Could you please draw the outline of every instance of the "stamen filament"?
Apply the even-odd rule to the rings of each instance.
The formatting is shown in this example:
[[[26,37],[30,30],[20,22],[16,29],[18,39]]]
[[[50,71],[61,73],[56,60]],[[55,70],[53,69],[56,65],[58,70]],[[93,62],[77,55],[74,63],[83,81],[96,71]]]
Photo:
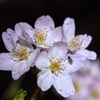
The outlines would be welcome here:
[[[28,57],[30,54],[31,53],[27,52],[25,47],[23,46],[18,47],[18,45],[15,45],[15,48],[13,50],[14,53],[11,55],[15,58],[19,58],[20,62],[21,61],[25,59],[28,59]]]
[[[50,70],[54,73],[55,72],[61,73],[61,70],[64,70],[63,66],[61,66],[61,62],[59,61],[57,61],[51,60],[51,65],[47,68],[52,69]]]
[[[35,31],[35,40],[38,45],[46,45],[45,42],[47,35],[48,34],[43,31],[45,30],[37,29]]]
[[[71,43],[68,44],[69,49],[71,50],[75,50],[81,46],[83,42],[80,38],[80,36],[79,38],[78,36],[74,38]]]

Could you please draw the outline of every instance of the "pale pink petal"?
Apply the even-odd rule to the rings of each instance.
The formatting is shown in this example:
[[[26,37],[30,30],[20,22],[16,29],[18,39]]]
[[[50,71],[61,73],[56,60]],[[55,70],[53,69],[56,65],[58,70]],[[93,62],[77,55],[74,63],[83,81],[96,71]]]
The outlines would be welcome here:
[[[12,54],[10,53],[1,53],[0,56],[0,70],[12,70],[12,69],[16,64],[17,62],[13,60]]]
[[[82,56],[77,54],[70,54],[68,60],[68,62],[64,63],[65,67],[66,65],[65,72],[70,73],[74,72],[85,66],[85,61],[86,61],[85,57]]]
[[[10,35],[14,34],[15,32],[15,31],[9,28],[7,28],[7,33],[9,33],[9,35]],[[11,33],[12,33],[13,34],[11,34]]]
[[[34,50],[33,51],[28,58],[27,62],[28,66],[29,66],[33,67],[34,65],[34,61],[39,53],[40,53],[40,48],[37,48]]]
[[[86,98],[90,95],[90,91],[87,84],[87,81],[89,82],[90,80],[86,80],[86,76],[84,79],[82,76],[76,74],[72,74],[72,76],[73,82],[76,88],[76,90],[75,94],[69,97],[69,100],[90,100],[92,99],[88,99]],[[85,74],[85,73],[84,72],[84,74]]]
[[[29,25],[28,23],[25,22],[20,22],[15,25],[15,30],[19,34],[19,37],[26,39],[28,42],[33,43],[34,40],[34,30],[31,25]],[[20,33],[20,34],[19,34]]]
[[[50,46],[44,45],[39,45],[39,46],[35,44],[36,46],[37,47],[43,49],[41,50],[46,50],[50,48]]]
[[[70,18],[68,17],[64,20],[63,27],[64,40],[68,43],[74,38],[75,34],[75,23],[73,18]]]
[[[50,61],[48,57],[48,55],[46,51],[42,51],[37,57],[35,61],[35,65],[38,69],[42,70],[49,66],[50,66]]]
[[[25,72],[29,71],[30,67],[31,66],[28,66],[27,62],[24,60],[19,62],[14,66],[13,65],[12,74],[12,78],[15,80],[19,79]]]
[[[11,52],[13,47],[15,46],[13,45],[17,42],[18,38],[18,37],[14,31],[10,29],[7,29],[7,32],[3,32],[2,34],[2,38],[4,43],[7,50]]]
[[[94,60],[97,58],[97,54],[93,51],[90,51],[86,49],[81,49],[76,52],[76,53],[81,55],[87,58],[87,59]]]
[[[5,46],[8,51],[12,51],[13,46],[14,47],[11,40],[10,36],[6,34],[8,33],[4,32],[2,34],[2,38]]]
[[[56,27],[58,28],[54,28],[51,32],[50,31],[48,35],[45,43],[46,43],[46,45],[52,46],[53,43],[57,42],[62,40],[62,31],[61,27]]]
[[[36,20],[35,25],[35,29],[38,28],[43,29],[49,31],[51,31],[54,27],[54,21],[53,20],[49,15],[45,16],[44,15],[40,17]]]
[[[100,70],[100,59],[98,57],[96,60],[88,62],[89,70],[91,71],[90,75],[93,77],[98,77]],[[90,68],[91,65],[91,70]]]
[[[25,22],[20,22],[17,24],[21,27],[19,28],[23,28],[21,29],[24,30],[28,33],[33,33],[34,28],[33,30],[32,26]],[[15,26],[16,31],[18,31],[16,28]]]
[[[26,47],[27,51],[30,52],[34,50],[33,46],[28,42],[27,41],[20,38],[19,39],[17,42],[19,45]]]
[[[17,25],[16,23],[14,28],[17,34],[22,36],[22,29],[20,25],[19,24],[18,22]]]
[[[33,31],[32,35],[30,31],[30,34],[25,31],[23,31],[23,35],[24,36],[20,38],[23,38],[24,37],[25,40],[32,44],[34,44],[35,40],[34,39],[33,33],[34,35],[34,31]]]
[[[53,85],[59,94],[64,97],[68,97],[74,94],[75,90],[72,82],[71,76],[67,74],[64,73],[56,75],[54,81]]]
[[[67,55],[68,49],[67,44],[64,42],[58,42],[54,43],[54,45],[49,49],[48,54],[48,55],[50,59],[55,59],[53,58],[58,59],[62,59]]]
[[[40,87],[42,91],[45,91],[49,89],[52,85],[54,80],[53,79],[53,75],[50,70],[44,70],[42,71],[38,74],[37,83],[39,87]]]
[[[7,33],[6,33],[11,39],[12,44],[14,45],[17,41],[19,38],[17,33],[13,30],[9,28],[7,29]]]

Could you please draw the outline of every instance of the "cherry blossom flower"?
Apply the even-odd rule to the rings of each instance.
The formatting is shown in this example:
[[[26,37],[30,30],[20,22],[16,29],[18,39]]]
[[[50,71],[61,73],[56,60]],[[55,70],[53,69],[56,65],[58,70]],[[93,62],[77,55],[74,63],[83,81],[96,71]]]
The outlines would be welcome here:
[[[90,36],[86,35],[88,34],[80,35],[75,36],[75,24],[74,19],[68,17],[68,18],[65,19],[62,28],[63,26],[63,36],[64,34],[63,41],[65,41],[68,45],[69,51],[73,53],[79,54],[87,58],[87,59],[94,60],[96,59],[96,53],[94,51],[90,51],[86,49],[90,43],[92,39],[93,38],[89,35]]]
[[[87,81],[88,81],[90,80],[85,80],[85,78],[81,77],[80,76],[76,74],[77,72],[76,73],[72,73],[72,78],[75,89],[75,94],[65,99],[66,100],[87,100],[87,99],[89,95],[90,91],[87,87]]]
[[[94,61],[87,61],[85,66],[75,73],[73,73],[71,74],[73,82],[75,87],[75,91],[76,91],[74,95],[73,95],[66,99],[69,100],[99,100],[100,98],[100,74],[99,76],[100,68],[100,60],[98,59]]]
[[[34,50],[34,47],[33,49],[32,45],[25,41],[21,39],[15,38],[17,37],[14,33],[13,31],[11,35],[11,32],[9,35],[9,32],[4,32],[2,35],[3,40],[6,48],[9,52],[10,53],[1,53],[0,56],[0,70],[10,71],[10,70],[12,71],[12,75],[13,79],[17,80],[20,76],[29,70],[31,66],[32,67],[34,64],[34,60],[37,55],[38,52],[39,54],[40,49],[38,49],[38,48]]]
[[[80,56],[76,57],[76,55],[71,55],[72,57],[73,62],[70,65],[67,54],[68,50],[67,44],[64,42],[56,42],[56,44],[55,42],[51,48],[50,48],[48,52],[46,51],[42,51],[37,57],[35,61],[35,66],[39,69],[41,70],[38,75],[37,82],[38,86],[40,87],[42,91],[46,91],[47,90],[53,85],[59,94],[60,94],[64,97],[67,97],[74,94],[75,91],[74,88],[71,77],[71,76],[68,74],[77,70],[83,66],[84,66],[84,59],[85,61],[84,57]]]
[[[88,100],[100,100],[100,79],[97,83],[96,85],[95,83],[95,86],[92,90]]]
[[[23,22],[20,22],[15,25],[15,29],[18,33],[22,33],[25,40],[25,37],[27,41],[31,43],[36,45],[38,47],[44,48],[48,48],[55,42],[61,41],[62,39],[62,30],[61,26],[57,27],[55,27],[53,19],[48,15],[46,16],[42,15],[44,16],[39,17],[36,21],[34,25],[34,28],[32,28],[32,26],[27,23]]]
[[[100,70],[98,66],[98,61],[94,63],[87,60],[95,60],[97,56],[95,52],[94,51],[90,51],[86,49],[92,41],[92,37],[87,35],[87,34],[75,36],[75,24],[74,19],[70,18],[66,18],[64,21],[63,26],[55,27],[55,24],[52,18],[48,15],[44,16],[44,15],[36,19],[34,26],[34,29],[32,26],[25,22],[20,22],[16,24],[15,25],[14,30],[8,28],[7,31],[2,33],[2,38],[5,46],[8,51],[8,53],[0,53],[0,70],[11,71],[12,75],[12,78],[15,80],[19,79],[25,72],[29,71],[31,67],[36,66],[40,71],[37,75],[37,83],[39,87],[42,91],[47,91],[52,85],[59,94],[64,97],[69,97],[70,95],[71,97],[67,99],[69,100],[85,100],[83,99],[90,100],[99,100],[100,98],[100,91],[98,90],[100,79],[98,75]],[[85,68],[79,71],[75,74],[72,73],[78,70],[83,67]],[[75,96],[72,96],[75,92],[76,90],[76,92]],[[90,67],[85,67],[83,66],[88,66]],[[91,67],[91,66],[95,66],[96,67]],[[97,85],[97,87],[94,86]],[[71,81],[73,80],[74,82]]]

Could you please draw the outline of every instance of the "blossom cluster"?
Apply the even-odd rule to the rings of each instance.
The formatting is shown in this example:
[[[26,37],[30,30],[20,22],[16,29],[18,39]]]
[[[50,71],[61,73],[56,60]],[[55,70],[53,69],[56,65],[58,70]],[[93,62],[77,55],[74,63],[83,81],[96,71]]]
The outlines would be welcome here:
[[[41,71],[37,74],[37,83],[39,87],[40,87],[42,91],[46,91],[47,90],[53,85],[57,92],[64,97],[67,97],[74,94],[75,90],[70,73],[74,72],[78,70],[83,67],[84,67],[86,61],[89,60],[95,60],[97,55],[94,51],[90,51],[86,49],[91,42],[92,38],[90,35],[84,34],[79,35],[75,36],[75,22],[73,18],[69,18],[69,17],[66,18],[61,26],[55,27],[55,25],[53,19],[48,15],[44,16],[44,15],[37,19],[34,25],[34,29],[32,26],[25,22],[20,22],[16,24],[15,23],[14,30],[8,28],[7,31],[2,33],[2,38],[5,46],[9,53],[1,53],[0,56],[0,70],[4,70],[9,71],[11,70],[12,74],[12,78],[15,80],[19,79],[25,72],[29,71],[31,67],[35,67]]]
[[[80,70],[75,73],[74,73],[71,75],[72,77],[76,92],[72,97],[71,95],[68,99],[67,97],[67,100],[100,100],[100,59],[98,58],[97,60],[93,61],[86,61],[86,63],[85,67],[81,68]]]

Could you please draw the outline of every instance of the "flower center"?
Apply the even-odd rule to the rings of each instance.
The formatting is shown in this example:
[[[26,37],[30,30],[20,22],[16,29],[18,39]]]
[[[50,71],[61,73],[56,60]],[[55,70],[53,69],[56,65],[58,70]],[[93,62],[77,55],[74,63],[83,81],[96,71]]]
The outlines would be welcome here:
[[[13,48],[13,52],[14,52],[12,56],[19,59],[21,61],[25,59],[27,60],[29,55],[30,55],[29,51],[28,53],[25,46],[20,46],[16,44],[14,50]]]
[[[36,29],[35,32],[35,40],[38,45],[46,45],[45,42],[46,39],[48,34],[47,35],[47,30],[45,33],[44,30],[40,29]]]
[[[78,83],[76,82],[74,82],[75,91],[78,92],[80,92],[80,87]]]
[[[94,98],[100,98],[100,90],[97,90],[93,92],[92,95]]]
[[[49,67],[53,73],[56,72],[60,73],[61,71],[62,69],[63,71],[63,67],[61,66],[61,62],[56,60],[52,61],[54,60],[51,60],[51,65]]]
[[[77,50],[82,44],[83,40],[79,38],[81,37],[77,36],[68,44],[69,49],[72,51]]]

